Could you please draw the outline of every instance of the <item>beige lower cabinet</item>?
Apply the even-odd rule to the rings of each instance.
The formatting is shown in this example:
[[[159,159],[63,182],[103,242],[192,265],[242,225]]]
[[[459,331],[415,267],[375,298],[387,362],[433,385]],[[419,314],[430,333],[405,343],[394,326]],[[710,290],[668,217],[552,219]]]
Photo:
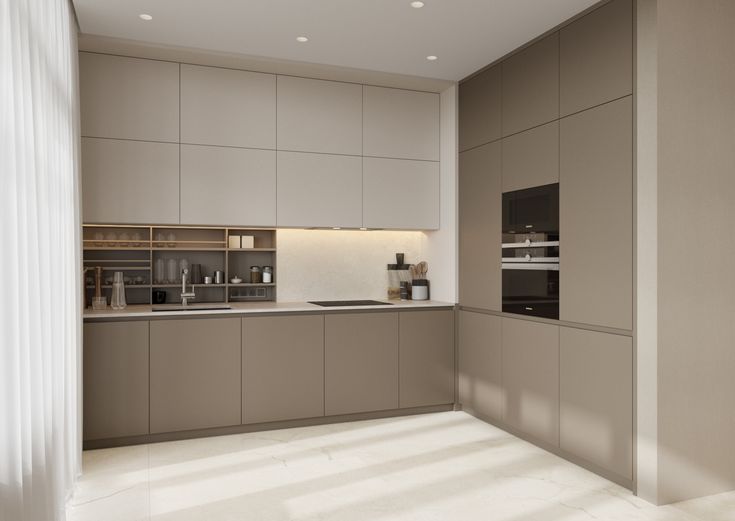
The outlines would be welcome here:
[[[439,310],[437,311],[423,311],[401,312],[399,323],[399,404],[401,408],[447,404],[454,403],[454,310]]]
[[[464,410],[472,414],[495,421],[501,421],[503,417],[503,395],[501,353],[501,318],[498,316],[465,311],[459,311],[458,376],[458,400]]]
[[[133,322],[90,323],[84,324],[83,387],[83,440],[95,440],[149,434],[149,421],[148,367],[149,356],[149,324],[146,320]]]
[[[242,319],[243,358],[242,363],[242,424],[324,416],[324,315],[297,315],[292,316],[248,317]]]
[[[150,433],[160,433],[237,425],[241,424],[241,318],[206,318],[202,319],[153,320],[150,325]]]
[[[632,339],[626,336],[562,327],[560,333],[560,444],[562,449],[599,466],[625,479],[632,479],[633,413],[632,409],[633,369]]]
[[[518,319],[502,318],[502,350],[503,382],[505,390],[505,423],[537,440],[555,446],[559,445],[559,326]]]
[[[325,316],[325,415],[333,415],[393,409],[399,408],[399,375],[398,364],[399,314],[394,312],[376,312],[370,313],[333,314]]]

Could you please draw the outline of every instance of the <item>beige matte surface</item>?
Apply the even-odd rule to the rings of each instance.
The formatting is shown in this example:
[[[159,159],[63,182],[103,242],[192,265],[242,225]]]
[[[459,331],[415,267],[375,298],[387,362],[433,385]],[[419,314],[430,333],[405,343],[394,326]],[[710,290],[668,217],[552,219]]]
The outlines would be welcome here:
[[[464,409],[474,414],[493,420],[502,421],[504,412],[504,395],[502,379],[501,317],[465,311],[459,311],[458,316],[459,323],[458,366],[458,400]]]
[[[633,8],[631,0],[613,0],[560,30],[560,111],[562,116],[592,107],[632,93],[633,56],[633,23],[632,16]]]
[[[325,317],[325,414],[330,415],[373,411],[399,408],[399,372],[398,368],[399,352],[398,346],[399,334],[399,323],[398,312],[329,315]]]
[[[438,229],[440,225],[440,163],[431,161],[419,161],[365,157],[363,161],[363,226],[370,228],[401,229]]]
[[[439,133],[440,123],[439,119],[440,99],[439,94],[369,86],[363,86],[363,155],[368,156],[439,161],[440,144]]]
[[[148,391],[149,333],[147,321],[84,324],[83,432],[84,440],[100,439],[149,434],[149,395]]]
[[[181,142],[186,143],[274,149],[276,145],[276,75],[211,67],[206,67],[181,64]]]
[[[401,408],[454,403],[454,372],[455,368],[454,329],[454,310],[404,312],[399,314],[399,404]]]
[[[515,319],[502,318],[502,375],[505,392],[505,412],[504,419],[506,423],[535,438],[555,446],[559,445],[559,326]]]
[[[278,124],[278,149],[283,150],[358,155],[362,154],[362,86],[356,84],[283,76],[278,76],[277,82]]]
[[[560,445],[562,449],[604,468],[626,479],[632,479],[633,435],[633,374],[632,339],[628,337],[565,327],[560,329]]]
[[[351,156],[278,151],[277,156],[278,173],[277,186],[278,213],[277,220],[278,226],[289,227],[332,227],[357,228],[362,227],[362,157]]]
[[[459,87],[458,114],[459,126],[459,151],[463,151],[501,138],[501,65],[497,65],[462,83]]]
[[[199,225],[272,226],[276,225],[276,151],[211,146],[181,145],[181,221],[186,224]]]
[[[319,315],[301,315],[276,317],[251,317],[242,319],[243,356],[242,363],[242,423],[254,423],[324,416],[324,317]]]
[[[206,320],[190,319],[152,321],[150,326],[150,433],[158,433],[234,425],[241,424],[241,320],[237,318],[211,318]]]
[[[560,172],[560,320],[630,330],[632,325],[633,277],[632,271],[633,211],[632,136],[632,99],[628,97],[563,119],[561,123]]]
[[[459,154],[459,303],[463,306],[497,311],[501,311],[501,290],[502,286],[501,265],[502,194],[501,189],[501,142],[494,142]]]
[[[179,65],[175,63],[80,52],[79,57],[79,71],[82,136],[173,142],[179,142]]]
[[[502,135],[506,136],[559,118],[559,72],[558,33],[554,33],[502,62]]]
[[[106,223],[177,224],[179,220],[179,145],[175,144],[88,138],[82,138],[82,180],[83,218],[85,222]]]
[[[550,184],[559,182],[559,121],[552,122],[502,139],[502,191],[506,192]]]

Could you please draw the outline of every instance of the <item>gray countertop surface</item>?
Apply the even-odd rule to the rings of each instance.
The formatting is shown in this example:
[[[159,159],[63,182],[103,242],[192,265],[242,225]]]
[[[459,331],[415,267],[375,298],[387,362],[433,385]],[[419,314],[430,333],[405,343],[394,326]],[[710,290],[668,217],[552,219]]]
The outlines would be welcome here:
[[[284,313],[301,313],[305,312],[318,313],[324,313],[346,311],[362,311],[366,310],[395,311],[414,309],[449,308],[453,307],[455,303],[428,300],[424,301],[395,301],[379,300],[381,302],[389,302],[393,305],[377,305],[334,307],[322,307],[306,302],[265,302],[229,303],[232,309],[220,309],[200,310],[194,309],[182,311],[153,311],[151,305],[129,305],[123,310],[113,310],[109,308],[102,310],[85,309],[83,313],[83,319],[165,318],[178,316],[237,315]]]

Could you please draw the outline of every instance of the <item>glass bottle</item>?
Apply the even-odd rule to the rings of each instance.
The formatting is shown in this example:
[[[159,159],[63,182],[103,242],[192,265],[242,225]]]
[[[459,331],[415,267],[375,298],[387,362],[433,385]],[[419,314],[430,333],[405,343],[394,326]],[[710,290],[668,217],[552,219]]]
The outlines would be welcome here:
[[[121,310],[126,307],[125,286],[123,276],[123,272],[115,272],[114,275],[111,302],[112,309],[117,310]]]

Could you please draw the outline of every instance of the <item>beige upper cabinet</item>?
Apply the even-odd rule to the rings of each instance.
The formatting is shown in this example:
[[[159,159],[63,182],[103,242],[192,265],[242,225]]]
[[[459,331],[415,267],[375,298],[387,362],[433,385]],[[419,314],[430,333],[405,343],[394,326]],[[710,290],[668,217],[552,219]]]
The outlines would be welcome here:
[[[181,145],[181,220],[183,224],[253,226],[276,226],[276,152],[267,150],[190,145]]]
[[[501,143],[497,141],[459,154],[459,302],[461,306],[490,310],[501,311],[501,252],[502,204],[501,181]]]
[[[362,155],[362,86],[357,84],[284,76],[277,77],[278,128],[278,149],[283,150],[355,155]]]
[[[84,413],[83,422],[84,440],[96,440],[149,434],[149,396],[148,389],[149,359],[149,325],[147,321],[106,323],[84,323],[84,370],[83,391]]]
[[[433,311],[412,311],[399,313],[399,361],[400,407],[404,408],[454,403],[454,372],[455,368],[454,329],[454,310],[435,310]]]
[[[633,366],[632,339],[629,337],[562,327],[560,333],[560,445],[563,450],[582,458],[624,479],[632,480],[633,446]]]
[[[194,319],[157,320],[150,323],[150,426],[151,434],[237,425],[241,425],[241,318],[206,318]]]
[[[398,313],[382,312],[372,313],[336,314],[325,315],[325,415],[333,415],[395,409],[399,408],[399,320]]]
[[[212,67],[181,64],[181,143],[274,149],[276,142],[276,75]]]
[[[242,362],[242,420],[244,424],[324,416],[324,317],[320,315],[298,315],[294,316],[249,317],[242,318],[243,357]]]
[[[179,142],[179,64],[155,60],[131,58],[100,54],[79,52],[79,68],[81,111],[81,132],[83,136],[170,142]]]
[[[364,157],[363,162],[363,226],[370,228],[403,229],[438,229],[440,224],[440,191],[439,163],[431,161],[417,161]]]
[[[501,74],[502,68],[499,64],[464,82],[459,87],[458,114],[459,124],[459,150],[463,151],[501,138]]]
[[[560,170],[560,320],[631,330],[632,326],[633,278],[633,243],[632,103],[631,96],[562,119],[561,123]]]
[[[398,89],[369,86],[363,86],[363,154],[366,156],[439,161],[440,131],[439,113],[440,101],[439,94]]]
[[[559,182],[559,121],[555,121],[502,139],[502,188],[505,192],[535,187]]]
[[[177,224],[179,220],[179,144],[105,139],[82,138],[82,204],[84,221],[91,223],[114,223]]]
[[[505,60],[502,64],[502,135],[506,136],[559,118],[559,46],[558,33],[554,33]]]
[[[362,158],[354,156],[336,155],[279,151],[277,155],[278,174],[277,185],[277,225],[281,227],[331,227],[358,228],[362,226]]]
[[[464,410],[479,417],[496,421],[503,421],[504,397],[502,378],[501,317],[465,311],[459,311],[459,341],[457,353],[458,373],[458,400]]]
[[[633,79],[633,6],[631,0],[615,0],[602,6],[560,30],[560,107],[562,116],[570,114],[631,94]]]
[[[559,445],[559,326],[523,320],[502,318],[502,372],[505,391],[505,423],[536,439],[554,446]]]

